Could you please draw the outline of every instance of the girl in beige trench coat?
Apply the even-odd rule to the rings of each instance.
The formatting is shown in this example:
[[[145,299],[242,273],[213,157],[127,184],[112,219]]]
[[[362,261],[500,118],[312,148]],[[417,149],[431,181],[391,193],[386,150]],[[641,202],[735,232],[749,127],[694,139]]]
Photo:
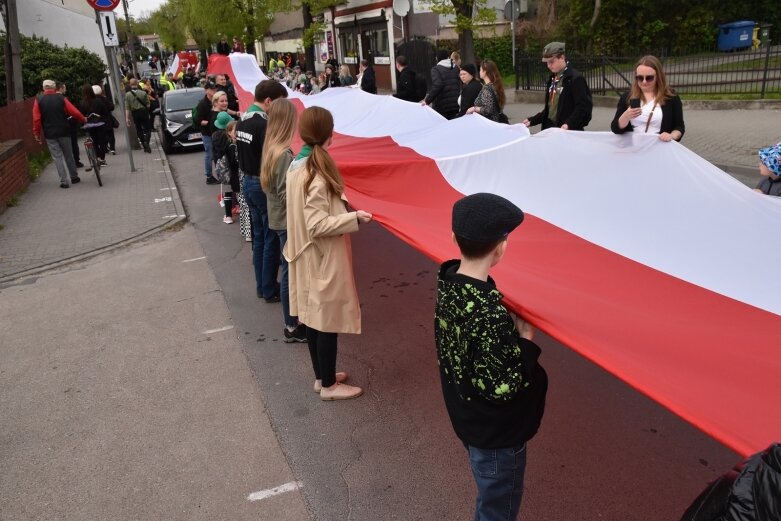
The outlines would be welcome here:
[[[349,233],[357,231],[360,223],[368,223],[373,216],[362,210],[347,212],[343,180],[335,164],[327,152],[333,131],[333,118],[329,111],[320,107],[309,107],[302,113],[299,126],[300,135],[306,145],[290,166],[287,175],[287,225],[288,237],[283,253],[289,264],[290,296],[290,313],[307,326],[307,341],[315,375],[314,389],[323,400],[354,399],[362,394],[361,388],[344,384],[347,374],[336,372],[337,333],[360,333],[361,320],[359,302],[353,274]]]

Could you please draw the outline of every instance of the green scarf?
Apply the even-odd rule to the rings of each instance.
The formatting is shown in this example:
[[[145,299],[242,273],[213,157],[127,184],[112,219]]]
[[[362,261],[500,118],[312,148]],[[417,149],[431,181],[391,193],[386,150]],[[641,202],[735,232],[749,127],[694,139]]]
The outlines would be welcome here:
[[[304,145],[299,153],[295,158],[295,160],[297,160],[305,158],[311,155],[313,148],[311,145]]]

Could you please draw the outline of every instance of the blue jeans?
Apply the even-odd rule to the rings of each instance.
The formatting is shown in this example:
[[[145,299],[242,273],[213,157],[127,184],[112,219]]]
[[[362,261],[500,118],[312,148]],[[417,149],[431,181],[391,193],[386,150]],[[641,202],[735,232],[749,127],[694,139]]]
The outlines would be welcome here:
[[[280,260],[280,249],[277,235],[269,231],[266,194],[261,189],[259,177],[245,175],[242,189],[250,214],[253,244],[253,263],[256,281],[256,293],[266,299],[271,298],[279,293],[279,286],[277,282]]]
[[[281,274],[280,293],[284,322],[287,327],[292,328],[297,326],[298,322],[297,318],[290,315],[289,287],[288,264],[283,255],[280,260]],[[272,233],[275,233],[279,239],[279,245],[280,249],[284,248],[286,241],[287,234],[286,230],[273,230]]]
[[[471,446],[467,446],[470,463],[478,491],[476,502],[474,521],[515,521],[519,513],[523,491],[523,485],[526,462],[526,444],[519,447],[503,449],[481,449]]]
[[[204,162],[205,172],[206,177],[208,178],[212,176],[212,141],[211,136],[202,136],[204,150],[205,150]]]

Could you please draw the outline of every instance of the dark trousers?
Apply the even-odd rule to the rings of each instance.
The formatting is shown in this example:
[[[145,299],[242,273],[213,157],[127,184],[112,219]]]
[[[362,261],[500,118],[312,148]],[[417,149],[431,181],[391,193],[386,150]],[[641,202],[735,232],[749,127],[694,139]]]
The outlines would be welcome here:
[[[71,126],[70,131],[71,146],[74,159],[77,164],[80,160],[80,155],[78,139],[77,130],[75,126]]]
[[[149,111],[145,109],[133,110],[132,113],[134,123],[139,141],[143,144],[149,144],[151,133],[151,123],[149,115]]]
[[[106,133],[103,128],[97,128],[91,129],[89,131],[90,138],[92,139],[97,158],[102,160],[106,158],[105,157],[107,150],[107,144]]]
[[[114,151],[116,150],[115,137],[114,129],[113,127],[109,127],[106,132],[106,137],[108,150]]]
[[[307,327],[307,341],[311,359],[316,379],[322,381],[322,388],[330,387],[336,383],[337,334],[318,331],[310,327]]]

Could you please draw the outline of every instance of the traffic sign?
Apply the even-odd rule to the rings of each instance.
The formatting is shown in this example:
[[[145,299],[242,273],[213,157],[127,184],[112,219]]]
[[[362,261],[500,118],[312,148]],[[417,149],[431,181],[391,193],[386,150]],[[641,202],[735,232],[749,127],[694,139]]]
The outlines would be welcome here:
[[[113,11],[119,4],[121,0],[87,0],[87,3],[97,11]]]
[[[101,28],[101,32],[105,46],[110,47],[119,46],[119,38],[117,32],[117,28],[115,16],[114,12],[100,12],[99,17]]]

